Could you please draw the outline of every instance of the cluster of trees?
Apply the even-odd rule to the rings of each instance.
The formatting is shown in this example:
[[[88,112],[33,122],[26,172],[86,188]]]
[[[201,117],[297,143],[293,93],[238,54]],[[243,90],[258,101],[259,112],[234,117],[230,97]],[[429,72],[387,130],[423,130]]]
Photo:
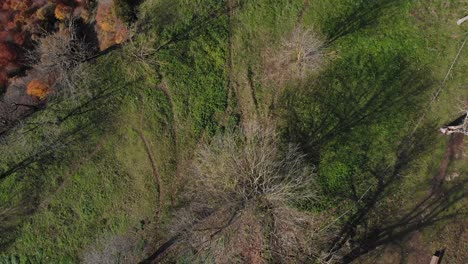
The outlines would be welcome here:
[[[79,90],[76,86],[82,62],[98,49],[96,37],[88,23],[97,1],[81,0],[56,0],[24,1],[0,0],[0,97],[0,132],[4,132],[16,124],[23,118],[41,107],[52,92],[71,95],[75,94]]]
[[[24,51],[33,49],[35,41],[39,40],[47,31],[52,32],[58,28],[60,21],[64,21],[74,16],[89,19],[90,15],[89,10],[91,7],[89,1],[69,1],[57,0],[51,1],[41,0],[37,1],[27,0],[22,1],[10,0],[0,0],[0,90],[5,90],[9,83],[9,79],[15,76],[23,70],[25,65]]]

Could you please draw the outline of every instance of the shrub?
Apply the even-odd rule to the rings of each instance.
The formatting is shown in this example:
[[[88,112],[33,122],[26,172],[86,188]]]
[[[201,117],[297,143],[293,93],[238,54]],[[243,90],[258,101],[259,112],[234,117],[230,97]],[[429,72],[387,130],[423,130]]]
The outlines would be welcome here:
[[[83,69],[82,64],[90,55],[90,49],[87,43],[77,35],[76,27],[73,20],[70,20],[66,29],[48,35],[40,39],[35,50],[28,54],[30,62],[34,68],[36,76],[41,79],[46,79],[50,85],[58,93],[72,95],[79,91],[76,86],[80,79],[85,78],[82,71]]]
[[[293,80],[301,80],[307,77],[312,73],[321,68],[323,60],[323,50],[324,44],[319,35],[311,30],[300,27],[296,27],[291,33],[291,34],[284,39],[279,47],[271,48],[267,48],[262,55],[263,59],[263,66],[264,70],[263,75],[263,83],[266,85],[274,85],[281,86],[287,82]]]
[[[29,95],[37,97],[42,100],[46,98],[47,96],[52,90],[46,83],[40,80],[36,79],[34,79],[28,84],[26,93]]]
[[[97,245],[95,245],[83,254],[82,258],[82,262],[88,264],[100,263],[104,264],[121,263],[137,263],[139,259],[135,256],[136,248],[136,242],[133,237],[125,236],[120,236],[114,235],[112,236],[104,237],[97,241]]]
[[[270,201],[285,202],[304,202],[316,199],[315,190],[311,188],[314,178],[313,169],[304,163],[304,156],[298,152],[296,148],[292,147],[282,153],[279,148],[277,135],[273,126],[265,125],[250,124],[241,131],[228,132],[214,138],[210,144],[202,146],[198,152],[194,168],[194,194],[201,196],[199,201],[218,203],[246,203],[250,201],[264,198]]]

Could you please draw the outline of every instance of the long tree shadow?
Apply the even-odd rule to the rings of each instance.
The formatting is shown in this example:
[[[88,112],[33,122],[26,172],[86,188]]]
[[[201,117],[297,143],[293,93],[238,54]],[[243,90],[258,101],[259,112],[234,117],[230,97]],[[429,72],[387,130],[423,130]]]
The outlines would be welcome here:
[[[432,192],[406,211],[400,212],[399,208],[396,213],[393,209],[386,212],[379,212],[383,221],[373,218],[377,205],[398,189],[402,181],[402,175],[409,166],[411,162],[431,149],[427,143],[434,140],[435,132],[426,128],[422,128],[410,137],[402,141],[397,151],[397,161],[390,166],[386,164],[380,164],[373,170],[377,184],[370,193],[365,196],[356,203],[357,209],[348,219],[330,245],[328,250],[330,259],[337,252],[345,252],[341,260],[345,263],[349,263],[361,256],[381,246],[403,239],[414,231],[433,225],[441,221],[453,218],[464,213],[460,211],[453,213],[445,213],[446,209],[450,208],[464,198],[463,190],[467,180],[461,182],[442,193],[436,193]],[[344,248],[348,243],[348,251]],[[369,226],[369,222],[374,223]]]
[[[455,204],[464,199],[463,189],[468,181],[464,180],[445,191],[446,195],[436,194],[432,193],[425,198],[412,209],[406,214],[393,222],[388,223],[379,228],[373,228],[363,237],[356,241],[356,246],[342,258],[345,263],[349,263],[361,256],[381,246],[403,239],[414,231],[429,227],[441,221],[452,219],[458,216],[466,215],[467,211],[459,210],[453,213],[445,213],[446,210],[450,208]]]
[[[118,105],[126,86],[131,84],[127,82],[121,86],[100,90],[93,95],[72,108],[68,107],[60,110],[60,103],[52,109],[46,109],[51,113],[37,112],[33,115],[52,114],[56,115],[52,121],[38,122],[27,119],[23,121],[24,129],[18,135],[16,130],[11,130],[7,136],[15,141],[20,140],[26,135],[24,140],[33,141],[40,144],[32,152],[24,153],[22,158],[8,158],[6,153],[2,153],[1,160],[3,165],[0,171],[0,184],[8,178],[11,178],[9,185],[25,181],[33,183],[16,195],[20,198],[13,204],[0,205],[0,250],[6,249],[14,242],[18,231],[24,221],[38,209],[43,194],[43,190],[50,189],[50,183],[46,182],[47,177],[43,177],[43,173],[46,173],[48,167],[65,166],[73,163],[76,159],[74,152],[77,146],[80,146],[80,153],[92,152],[95,147],[90,136],[100,135],[113,123],[113,106]],[[58,128],[59,133],[47,135],[49,129]],[[60,174],[56,180],[64,180]],[[7,140],[1,144],[9,144]],[[28,144],[32,142],[24,142]]]
[[[385,120],[389,120],[406,112],[414,115],[420,109],[422,100],[426,91],[431,87],[432,83],[424,70],[417,70],[407,61],[402,57],[398,55],[390,59],[400,67],[381,67],[370,61],[370,65],[356,72],[347,70],[346,60],[327,70],[318,80],[309,82],[303,88],[287,90],[280,102],[284,110],[282,114],[286,124],[283,130],[284,135],[290,141],[298,143],[304,151],[310,155],[312,161],[318,163],[321,147],[340,136],[345,135],[357,127],[367,127]],[[372,79],[365,76],[377,76]]]
[[[363,1],[356,1],[357,3],[350,6],[349,10],[343,13],[339,13],[338,17],[334,15],[323,17],[325,26],[324,31],[328,38],[328,40],[325,44],[327,47],[337,40],[341,38],[359,31],[376,25],[379,18],[385,15],[390,16],[395,15],[396,7],[404,2],[403,0],[365,0]]]
[[[169,48],[172,44],[193,39],[207,30],[220,19],[228,16],[229,12],[236,9],[242,8],[244,1],[240,1],[235,5],[230,6],[226,1],[221,1],[211,6],[195,11],[191,14],[190,19],[187,19],[187,14],[182,15],[183,3],[179,1],[161,1],[151,9],[152,16],[148,17],[144,17],[137,23],[138,31],[141,32],[146,32],[150,31],[155,32],[162,38],[155,52]]]

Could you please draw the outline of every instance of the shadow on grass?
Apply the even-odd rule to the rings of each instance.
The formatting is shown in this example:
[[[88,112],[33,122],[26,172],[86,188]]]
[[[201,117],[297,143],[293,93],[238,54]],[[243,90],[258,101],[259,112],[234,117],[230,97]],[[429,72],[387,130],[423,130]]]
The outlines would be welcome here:
[[[360,30],[368,28],[377,25],[378,19],[384,15],[390,16],[395,14],[396,9],[394,9],[405,2],[402,0],[360,0],[348,10],[342,14],[339,14],[338,17],[334,16],[323,17],[325,26],[324,31],[328,38],[328,40],[325,45],[328,46],[340,38],[354,33]]]
[[[5,251],[8,247],[10,245],[15,241],[17,229],[20,224],[21,224],[21,220],[28,216],[34,212],[26,205],[22,205],[17,207],[11,208],[0,209],[0,235],[1,233],[0,242],[0,252]]]
[[[361,69],[347,69],[353,65],[346,65],[346,60],[327,70],[317,81],[312,81],[299,88],[294,87],[286,91],[280,102],[284,124],[283,134],[288,141],[297,143],[309,156],[312,162],[318,163],[320,159],[320,153],[321,147],[326,145],[333,140],[349,133],[354,129],[360,127],[368,127],[374,124],[384,121],[401,119],[402,112],[413,117],[421,108],[421,102],[424,98],[425,92],[430,88],[432,84],[425,71],[415,70],[413,66],[400,56],[395,56],[390,60],[399,67],[390,67],[380,66],[373,62]]]
[[[2,159],[3,170],[0,169],[0,185],[6,178],[13,177],[14,184],[27,181],[25,189],[14,195],[22,197],[18,203],[10,205],[1,205],[0,210],[0,251],[7,249],[15,240],[17,233],[21,227],[23,222],[37,210],[43,196],[43,191],[50,188],[48,178],[44,176],[49,166],[53,168],[67,164],[72,164],[78,156],[90,152],[93,148],[93,137],[102,134],[112,123],[113,109],[119,99],[116,95],[123,92],[122,88],[113,88],[100,91],[71,109],[66,106],[66,111],[61,111],[60,106],[56,106],[52,109],[44,111],[51,111],[56,117],[54,122],[33,123],[28,119],[23,121],[26,128],[24,132],[29,135],[26,144],[30,141],[40,141],[47,137],[46,142],[41,143],[30,153],[24,153],[24,157],[20,160],[9,159],[5,155]],[[10,131],[8,136],[14,140],[21,140],[23,135],[16,135],[17,131]],[[61,127],[59,134],[46,135],[51,127]],[[42,115],[42,111],[38,111],[33,115]],[[59,180],[62,175],[57,175]]]
[[[194,10],[192,14],[188,15],[186,10],[187,6],[179,1],[161,1],[151,9],[151,16],[142,17],[138,25],[138,32],[155,32],[163,39],[155,51],[163,50],[169,48],[172,44],[193,39],[207,31],[223,17],[227,17],[231,11],[242,7],[243,1],[241,1],[235,5],[230,6],[227,1],[221,1],[208,7],[203,7],[204,10]]]
[[[359,237],[351,251],[342,258],[345,263],[349,263],[361,256],[381,246],[400,241],[409,235],[414,231],[424,229],[422,228],[430,227],[442,221],[453,219],[459,216],[466,215],[466,211],[459,210],[451,213],[445,213],[446,210],[453,207],[457,203],[464,199],[464,195],[463,190],[468,180],[465,180],[452,187],[442,193],[436,194],[432,193],[425,198],[415,206],[407,213],[394,221],[388,223],[384,223],[381,227],[367,230],[365,236]]]
[[[377,165],[377,169],[373,170],[373,176],[377,181],[376,186],[360,200],[356,202],[357,209],[346,221],[328,249],[329,259],[337,252],[345,252],[341,260],[345,263],[350,263],[365,254],[379,247],[401,241],[413,232],[445,220],[448,220],[467,213],[459,211],[449,213],[445,212],[464,198],[464,190],[467,180],[462,181],[444,191],[430,193],[420,201],[411,206],[407,210],[399,208],[376,209],[389,197],[397,191],[402,181],[402,175],[412,161],[417,159],[423,154],[431,150],[429,142],[433,142],[435,135],[434,129],[425,127],[418,130],[413,136],[402,141],[396,153],[397,161],[391,165],[383,164]]]

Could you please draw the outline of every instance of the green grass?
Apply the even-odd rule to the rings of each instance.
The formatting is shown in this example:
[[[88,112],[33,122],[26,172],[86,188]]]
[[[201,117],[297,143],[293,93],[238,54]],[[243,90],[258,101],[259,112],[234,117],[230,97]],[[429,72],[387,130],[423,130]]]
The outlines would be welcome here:
[[[278,1],[268,0],[247,1],[233,10],[231,20],[227,15],[224,1],[148,1],[140,7],[144,33],[138,36],[137,43],[151,43],[157,51],[152,58],[156,63],[142,66],[125,55],[125,51],[114,51],[88,67],[96,74],[86,85],[96,98],[83,106],[81,113],[71,116],[58,125],[36,126],[34,122],[42,122],[64,116],[89,98],[85,96],[75,101],[52,101],[48,108],[35,114],[22,129],[10,135],[0,146],[2,153],[9,153],[0,157],[0,173],[12,172],[0,182],[0,249],[5,257],[0,262],[77,262],[82,254],[103,237],[130,233],[141,227],[141,220],[152,223],[158,205],[156,184],[148,157],[138,131],[142,132],[149,141],[165,186],[167,195],[162,223],[172,221],[169,216],[180,195],[174,186],[181,164],[189,159],[198,143],[230,126],[238,124],[242,109],[234,94],[229,98],[229,81],[239,86],[251,85],[260,115],[265,115],[269,107],[272,88],[261,83],[262,53],[267,47],[275,47],[298,24],[316,31],[327,40],[325,54],[333,54],[322,71],[299,83],[291,82],[286,85],[279,104],[272,114],[278,118],[283,141],[297,143],[318,168],[318,180],[326,200],[319,206],[321,210],[339,207],[357,212],[361,205],[353,203],[372,186],[371,193],[378,188],[378,175],[386,173],[385,167],[398,172],[402,175],[379,195],[379,199],[367,216],[368,226],[378,226],[390,219],[396,219],[426,195],[445,151],[447,138],[437,135],[436,127],[456,116],[456,99],[468,96],[466,88],[467,47],[461,54],[437,101],[428,106],[431,96],[440,86],[467,32],[465,27],[457,27],[454,22],[467,11],[462,1],[394,1],[381,5],[384,1],[325,0],[313,1],[299,20],[305,0]],[[406,140],[423,110],[428,112],[414,138],[416,148],[406,151],[411,154],[401,168],[397,168]],[[461,160],[450,168],[464,174],[468,168]],[[446,213],[461,207],[455,202]],[[463,179],[457,179],[445,187],[450,188]],[[167,91],[159,89],[161,82],[165,83]],[[228,67],[231,54],[234,68]],[[18,170],[10,171],[17,164],[21,164]],[[395,217],[386,219],[389,211]],[[104,96],[99,96],[99,91],[107,91]],[[50,143],[42,149],[44,140]],[[156,239],[149,235],[142,239]],[[32,127],[32,132],[22,133]],[[228,106],[235,110],[228,113]]]

